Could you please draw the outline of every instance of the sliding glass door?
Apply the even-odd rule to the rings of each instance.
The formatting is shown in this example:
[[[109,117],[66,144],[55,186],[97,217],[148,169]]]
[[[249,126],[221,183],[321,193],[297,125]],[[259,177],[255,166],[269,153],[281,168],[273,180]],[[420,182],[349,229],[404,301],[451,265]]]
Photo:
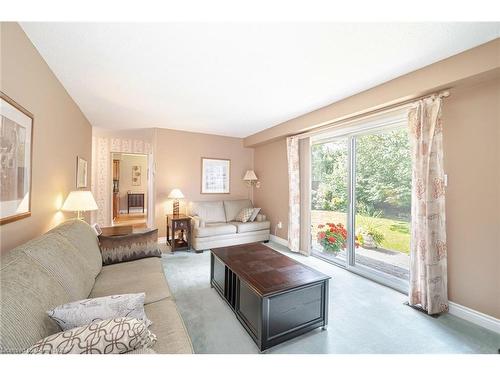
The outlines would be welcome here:
[[[406,123],[402,120],[394,124],[359,128],[344,132],[338,135],[334,133],[313,139],[311,147],[311,225],[312,254],[345,267],[350,270],[403,291],[407,289],[409,262],[411,191],[411,161]]]

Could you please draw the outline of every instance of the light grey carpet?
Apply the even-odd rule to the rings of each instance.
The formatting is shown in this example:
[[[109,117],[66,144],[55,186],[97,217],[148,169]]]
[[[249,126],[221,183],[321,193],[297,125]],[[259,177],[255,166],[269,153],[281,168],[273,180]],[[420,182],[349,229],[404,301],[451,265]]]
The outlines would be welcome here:
[[[270,243],[270,246],[290,256],[331,276],[329,295],[329,324],[327,332],[318,329],[269,349],[266,353],[303,353],[307,354],[322,353],[496,353],[500,347],[500,335],[447,314],[435,319],[404,305],[407,296],[313,257],[306,257],[289,252],[281,245]],[[164,269],[170,286],[190,335],[196,353],[258,353],[257,347],[228,306],[209,284],[210,268],[210,251],[200,254],[181,252],[163,255]]]

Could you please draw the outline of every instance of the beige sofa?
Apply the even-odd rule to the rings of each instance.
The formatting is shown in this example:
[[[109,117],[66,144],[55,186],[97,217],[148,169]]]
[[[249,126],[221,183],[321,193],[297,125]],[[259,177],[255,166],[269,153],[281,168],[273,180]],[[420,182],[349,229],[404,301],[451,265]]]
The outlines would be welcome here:
[[[92,228],[83,221],[74,219],[67,221],[45,234],[14,249],[2,256],[0,276],[0,353],[20,353],[41,339],[59,331],[57,324],[48,317],[46,311],[58,305],[91,297],[98,297],[116,294],[145,292],[145,311],[152,324],[149,329],[157,335],[158,340],[152,349],[137,350],[129,353],[193,353],[192,345],[165,278],[160,259],[156,257],[103,266],[97,238]]]
[[[255,221],[243,223],[234,220],[242,208],[253,207],[251,201],[247,199],[241,199],[239,200],[200,201],[190,202],[188,206],[188,214],[192,219],[192,230],[191,243],[193,248],[198,251],[220,247],[262,241],[269,241],[270,235],[270,222],[262,219],[262,214]]]

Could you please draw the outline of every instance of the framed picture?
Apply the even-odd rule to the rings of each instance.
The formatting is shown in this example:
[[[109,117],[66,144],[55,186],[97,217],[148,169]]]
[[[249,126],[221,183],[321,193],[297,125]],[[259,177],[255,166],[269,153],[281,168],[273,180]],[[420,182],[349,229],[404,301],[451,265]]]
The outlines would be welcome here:
[[[141,170],[141,166],[133,166],[132,169],[132,186],[140,186],[141,184],[141,176],[142,172]]]
[[[202,157],[201,186],[201,194],[230,194],[230,160],[224,159],[206,158]]]
[[[77,156],[77,181],[76,185],[77,189],[80,188],[86,188],[88,187],[87,176],[87,160],[81,157]]]
[[[31,180],[32,158],[32,143],[34,118],[33,115],[0,91],[0,197],[0,225],[5,224],[31,216]]]

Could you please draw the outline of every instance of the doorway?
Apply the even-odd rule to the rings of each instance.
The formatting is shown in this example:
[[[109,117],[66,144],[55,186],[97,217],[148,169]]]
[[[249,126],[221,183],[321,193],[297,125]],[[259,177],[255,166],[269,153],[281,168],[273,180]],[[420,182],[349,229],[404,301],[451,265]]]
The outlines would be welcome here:
[[[148,199],[149,190],[148,155],[144,154],[114,152],[111,154],[112,186],[111,207],[112,221],[112,226],[132,226],[134,229],[139,228],[146,228],[148,220]]]
[[[411,159],[406,117],[406,113],[361,124],[340,130],[311,138],[311,251],[313,255],[384,284],[404,292],[408,290],[411,226]]]

